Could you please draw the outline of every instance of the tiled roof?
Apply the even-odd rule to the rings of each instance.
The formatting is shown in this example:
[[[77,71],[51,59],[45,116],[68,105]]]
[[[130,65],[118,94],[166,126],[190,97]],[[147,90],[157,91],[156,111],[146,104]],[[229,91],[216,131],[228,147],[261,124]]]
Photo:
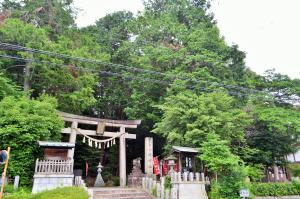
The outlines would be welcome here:
[[[199,153],[199,152],[196,148],[186,147],[176,146],[172,146],[173,151],[177,152],[181,152],[194,153]]]
[[[39,146],[43,147],[58,148],[73,148],[75,147],[75,143],[64,142],[60,142],[44,141],[38,141]]]

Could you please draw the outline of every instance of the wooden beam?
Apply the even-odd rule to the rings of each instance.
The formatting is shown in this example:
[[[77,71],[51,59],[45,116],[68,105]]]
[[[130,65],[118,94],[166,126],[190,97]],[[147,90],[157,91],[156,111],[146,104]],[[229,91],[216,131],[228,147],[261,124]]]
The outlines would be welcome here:
[[[58,111],[60,112],[58,112],[61,117],[63,117],[64,121],[72,122],[77,121],[78,123],[87,124],[96,125],[100,122],[104,122],[105,124],[105,126],[116,127],[135,128],[141,123],[141,120],[116,120],[104,119],[89,117],[71,114]]]
[[[86,120],[78,119],[63,117],[64,121],[67,122],[77,122],[81,124],[97,125],[98,125],[98,122],[96,121]],[[118,127],[133,128],[137,128],[137,125],[129,125],[121,124],[113,123],[105,122],[105,126],[114,127]]]
[[[97,134],[95,130],[87,130],[79,129],[81,132],[89,136],[97,136],[110,137],[114,137],[120,135],[122,134],[119,132],[111,132],[103,131],[105,132],[101,135]],[[125,138],[128,139],[136,139],[136,134],[130,134],[126,133]],[[72,128],[64,128],[63,130],[62,128],[62,133],[66,134],[70,134],[72,130],[70,129]]]

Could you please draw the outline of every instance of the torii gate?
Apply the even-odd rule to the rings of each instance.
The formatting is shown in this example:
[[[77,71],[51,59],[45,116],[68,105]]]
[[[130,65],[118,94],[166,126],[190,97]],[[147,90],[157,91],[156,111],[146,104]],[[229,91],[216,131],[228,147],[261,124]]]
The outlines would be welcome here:
[[[120,186],[125,188],[126,184],[126,139],[136,139],[136,134],[129,134],[126,132],[126,128],[136,128],[141,122],[141,120],[114,120],[94,118],[71,114],[63,112],[59,112],[59,115],[63,118],[65,122],[71,122],[71,128],[64,128],[61,133],[70,134],[69,142],[76,143],[76,138],[77,132],[73,129],[78,129],[78,124],[94,125],[98,126],[96,130],[90,130],[80,129],[80,133],[81,132],[86,135],[91,136],[116,137],[116,136],[120,138],[119,145],[119,168]],[[116,127],[120,130],[116,132],[111,132],[105,131],[105,126],[110,127]],[[74,149],[70,149],[68,152],[68,158],[73,159],[74,155]]]

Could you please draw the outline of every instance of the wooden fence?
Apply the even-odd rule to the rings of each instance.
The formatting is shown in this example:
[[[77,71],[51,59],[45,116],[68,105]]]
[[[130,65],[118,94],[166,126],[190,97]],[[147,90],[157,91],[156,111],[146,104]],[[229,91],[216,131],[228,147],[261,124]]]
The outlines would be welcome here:
[[[37,159],[36,162],[35,169],[35,173],[42,174],[73,174],[73,160],[41,160]]]

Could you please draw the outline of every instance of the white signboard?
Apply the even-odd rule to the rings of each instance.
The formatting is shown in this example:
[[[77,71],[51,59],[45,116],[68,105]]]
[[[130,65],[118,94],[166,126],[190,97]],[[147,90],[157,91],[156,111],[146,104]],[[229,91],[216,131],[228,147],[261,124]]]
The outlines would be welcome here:
[[[239,193],[240,193],[240,197],[246,198],[244,197],[250,197],[250,194],[248,189],[241,189]]]

